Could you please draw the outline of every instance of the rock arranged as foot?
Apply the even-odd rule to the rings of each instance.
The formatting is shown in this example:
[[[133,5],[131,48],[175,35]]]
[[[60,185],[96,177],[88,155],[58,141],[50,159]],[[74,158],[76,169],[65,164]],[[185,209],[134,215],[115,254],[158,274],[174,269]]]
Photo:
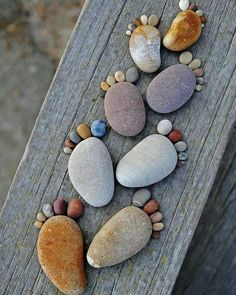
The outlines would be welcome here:
[[[65,294],[80,294],[86,289],[86,278],[84,266],[83,239],[80,228],[75,221],[65,216],[54,216],[45,222],[39,234],[37,245],[38,258],[43,271],[50,280],[59,290]]]

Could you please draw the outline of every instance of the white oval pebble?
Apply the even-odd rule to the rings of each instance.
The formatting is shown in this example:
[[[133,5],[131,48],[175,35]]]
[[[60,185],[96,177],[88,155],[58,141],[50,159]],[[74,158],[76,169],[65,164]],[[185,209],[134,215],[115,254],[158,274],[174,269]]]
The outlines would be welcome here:
[[[147,25],[148,21],[148,19],[147,15],[142,15],[140,18],[141,21],[143,25]]]
[[[179,57],[179,60],[181,64],[187,65],[191,62],[193,57],[191,52],[189,51],[185,51],[181,53]]]
[[[170,133],[172,129],[172,124],[169,120],[165,119],[163,120],[162,120],[158,123],[157,128],[157,132],[162,135],[166,135]]]
[[[192,61],[188,66],[192,69],[194,70],[199,68],[201,65],[201,60],[199,59],[196,59],[192,60]]]
[[[107,84],[110,86],[114,85],[116,82],[116,80],[114,76],[109,75],[106,79]]]
[[[201,28],[204,28],[205,24],[202,23],[201,26]]]
[[[152,225],[152,229],[155,231],[160,231],[164,228],[164,224],[162,223],[155,223]]]
[[[201,91],[202,87],[200,84],[197,84],[195,88],[196,91]]]
[[[190,4],[189,1],[190,0],[180,0],[179,3],[179,8],[183,11],[188,9]]]
[[[123,72],[121,71],[117,71],[115,74],[115,78],[117,82],[124,82],[125,80],[125,76]]]
[[[72,149],[68,147],[64,147],[63,151],[65,152],[63,153],[70,154],[72,153]]]
[[[132,32],[129,30],[127,30],[126,33],[127,36],[131,36]]]
[[[176,143],[175,142],[175,147],[178,152],[182,152],[186,150],[187,146],[187,145],[184,141],[180,141]]]
[[[203,16],[203,11],[201,10],[197,10],[196,13],[198,16]]]
[[[197,77],[196,81],[198,85],[199,83],[201,86],[204,82],[204,79],[201,77]]]
[[[151,15],[148,20],[148,24],[155,27],[156,26],[158,25],[159,21],[159,17],[156,15]]]

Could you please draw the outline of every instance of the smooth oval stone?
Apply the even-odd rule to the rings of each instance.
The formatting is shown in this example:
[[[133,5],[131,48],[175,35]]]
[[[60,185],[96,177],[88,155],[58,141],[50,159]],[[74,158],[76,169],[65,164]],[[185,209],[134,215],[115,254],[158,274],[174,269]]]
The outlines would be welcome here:
[[[96,268],[98,268],[115,265],[128,259],[144,248],[150,239],[152,232],[152,227],[151,220],[145,212],[137,207],[130,206],[123,209],[114,215],[101,229],[94,238],[88,250],[87,256],[87,260],[90,265]]]
[[[143,207],[148,200],[149,200],[151,196],[151,192],[149,190],[145,188],[140,188],[142,189],[139,189],[134,193],[133,198],[132,204],[138,207]]]
[[[199,16],[194,12],[190,10],[185,10],[177,15],[175,19],[173,21],[170,27],[165,35],[163,39],[163,45],[168,49],[174,51],[181,51],[186,49],[193,45],[199,38],[201,34],[201,21]]]
[[[175,111],[185,104],[191,97],[194,92],[196,84],[196,77],[194,73],[190,68],[185,65],[178,64],[169,67],[156,76],[151,82],[148,87],[146,93],[146,98],[147,102],[151,109],[159,113],[166,114]]]
[[[116,170],[116,178],[120,184],[126,187],[144,187],[160,181],[166,177],[175,169],[177,161],[177,154],[174,146],[169,139],[162,135],[154,134],[145,138],[139,143],[119,161]]]
[[[129,45],[130,52],[131,56],[135,63],[143,72],[150,73],[156,72],[159,68],[161,64],[160,47],[161,43],[161,39],[159,30],[152,26],[148,25],[141,25],[136,28],[133,32],[130,38]]]
[[[79,143],[73,151],[70,157],[68,164],[68,170],[70,179],[73,185],[76,190],[86,202],[92,206],[96,207],[100,207],[104,206],[110,202],[113,196],[114,190],[114,176],[112,163],[110,155],[108,149],[102,141],[95,137],[91,137]]]
[[[65,216],[54,216],[45,222],[40,231],[37,244],[37,251],[40,264],[45,274],[58,289],[65,294],[80,294],[86,289],[86,278],[84,266],[83,239],[81,231],[76,222]]]
[[[134,136],[141,132],[144,127],[145,123],[145,108],[141,93],[139,89],[131,83],[125,82],[120,82],[110,87],[105,96],[104,106],[105,110],[105,114],[108,121],[111,127],[118,133],[124,136]]]

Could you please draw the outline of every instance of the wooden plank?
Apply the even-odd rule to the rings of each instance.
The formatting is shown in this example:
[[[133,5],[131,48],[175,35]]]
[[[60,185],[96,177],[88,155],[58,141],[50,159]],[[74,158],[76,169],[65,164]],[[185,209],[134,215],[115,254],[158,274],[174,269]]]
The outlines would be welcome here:
[[[90,123],[93,119],[104,117],[103,99],[100,95],[99,84],[109,73],[119,69],[126,69],[133,64],[128,52],[128,41],[125,35],[126,28],[131,19],[144,13],[158,13],[162,18],[160,29],[163,34],[178,10],[178,1],[130,0],[126,1],[96,0],[88,3],[76,26],[41,110],[5,203],[1,216],[1,259],[4,263],[1,270],[1,294],[60,294],[45,277],[38,264],[35,247],[37,239],[37,232],[33,226],[35,216],[44,203],[53,201],[58,194],[68,197],[76,196],[67,174],[67,164],[68,158],[62,151],[63,143],[70,129],[83,121]],[[220,2],[216,0],[208,2],[202,0],[197,2],[208,15],[208,23],[199,42],[192,48],[192,52],[203,61],[207,83],[201,92],[196,94],[184,108],[166,117],[173,121],[175,126],[183,130],[189,146],[190,159],[184,168],[176,171],[164,181],[152,187],[152,192],[161,202],[161,207],[165,217],[166,228],[159,241],[150,241],[149,245],[140,253],[126,262],[111,268],[96,270],[86,265],[89,284],[85,294],[170,294],[211,188],[233,124],[236,109],[235,94],[235,63],[236,45],[234,16],[236,11],[234,1]],[[130,203],[133,191],[117,185],[114,199],[107,207],[98,209],[86,206],[84,215],[79,222],[85,237],[86,249],[97,230],[116,212]],[[144,137],[155,132],[157,122],[163,117],[147,109],[148,118],[145,130],[134,138],[125,138],[110,130],[104,140],[110,150],[114,164],[125,153]],[[163,62],[162,69],[177,62],[177,54],[162,49]],[[143,74],[138,86],[144,92],[154,75]]]
[[[175,295],[216,295],[220,294],[235,295],[236,283],[235,279],[236,275],[235,255],[236,251],[236,222],[235,218],[236,206],[236,129],[229,142],[210,195],[200,220],[179,275],[173,293]]]

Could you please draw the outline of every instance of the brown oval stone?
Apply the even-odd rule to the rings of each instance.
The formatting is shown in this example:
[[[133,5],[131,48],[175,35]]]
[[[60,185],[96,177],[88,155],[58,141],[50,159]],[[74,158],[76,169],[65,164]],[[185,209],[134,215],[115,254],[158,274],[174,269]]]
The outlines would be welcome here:
[[[86,124],[82,123],[84,124],[80,124],[77,128],[77,132],[82,139],[86,139],[92,136],[90,129],[90,127]]]
[[[80,294],[85,290],[86,284],[86,277],[84,267],[83,239],[81,231],[76,222],[65,216],[54,216],[46,221],[40,231],[37,244],[37,251],[40,264],[45,274],[58,289],[65,294]]]
[[[83,216],[84,207],[83,202],[82,204],[81,200],[77,199],[72,199],[69,203],[67,210],[67,214],[69,218],[70,217],[74,219],[75,219],[81,216],[82,214]]]

